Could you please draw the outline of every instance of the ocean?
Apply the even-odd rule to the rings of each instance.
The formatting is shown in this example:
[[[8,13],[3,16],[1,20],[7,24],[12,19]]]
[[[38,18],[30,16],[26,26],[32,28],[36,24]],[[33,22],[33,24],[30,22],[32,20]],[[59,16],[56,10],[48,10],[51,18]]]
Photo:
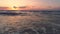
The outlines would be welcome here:
[[[60,34],[60,11],[21,11],[7,10],[0,10],[0,34]]]

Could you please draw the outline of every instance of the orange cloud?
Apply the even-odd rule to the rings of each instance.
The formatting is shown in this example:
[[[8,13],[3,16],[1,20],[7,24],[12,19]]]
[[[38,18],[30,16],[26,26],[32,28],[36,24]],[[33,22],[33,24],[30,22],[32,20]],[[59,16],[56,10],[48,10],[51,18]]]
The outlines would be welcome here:
[[[7,7],[0,7],[0,10],[7,10],[9,8]]]

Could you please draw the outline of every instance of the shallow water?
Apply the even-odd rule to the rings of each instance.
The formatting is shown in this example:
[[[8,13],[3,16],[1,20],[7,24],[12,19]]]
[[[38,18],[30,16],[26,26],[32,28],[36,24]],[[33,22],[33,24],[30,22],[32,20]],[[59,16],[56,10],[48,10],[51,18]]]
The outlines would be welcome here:
[[[18,15],[14,15],[10,14],[12,15],[4,14],[0,14],[0,34],[60,34],[60,12],[58,11],[50,11],[52,12],[48,11],[50,12],[46,11],[42,11],[38,12],[39,11],[35,12],[33,11],[31,12],[27,11],[23,12],[25,11],[19,11],[21,12],[17,11],[17,13],[22,13]]]

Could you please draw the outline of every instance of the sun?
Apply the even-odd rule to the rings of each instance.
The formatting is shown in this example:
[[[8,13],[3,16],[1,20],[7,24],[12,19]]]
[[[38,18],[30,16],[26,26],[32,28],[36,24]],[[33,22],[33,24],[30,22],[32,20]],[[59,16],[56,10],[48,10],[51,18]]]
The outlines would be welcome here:
[[[12,9],[15,10],[18,8],[15,6],[13,6]]]
[[[14,6],[12,7],[16,9],[18,7]]]
[[[12,8],[11,6],[12,10],[16,10],[17,9],[16,6],[12,6]]]
[[[10,10],[18,10],[18,7],[14,6],[13,6],[8,9]]]

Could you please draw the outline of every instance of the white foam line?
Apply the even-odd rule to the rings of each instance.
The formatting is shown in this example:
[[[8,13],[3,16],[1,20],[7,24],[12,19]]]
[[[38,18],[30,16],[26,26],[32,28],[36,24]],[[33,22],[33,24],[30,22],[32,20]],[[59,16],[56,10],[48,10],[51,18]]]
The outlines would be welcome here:
[[[60,24],[50,23],[51,24],[57,26],[59,26],[60,28]]]

